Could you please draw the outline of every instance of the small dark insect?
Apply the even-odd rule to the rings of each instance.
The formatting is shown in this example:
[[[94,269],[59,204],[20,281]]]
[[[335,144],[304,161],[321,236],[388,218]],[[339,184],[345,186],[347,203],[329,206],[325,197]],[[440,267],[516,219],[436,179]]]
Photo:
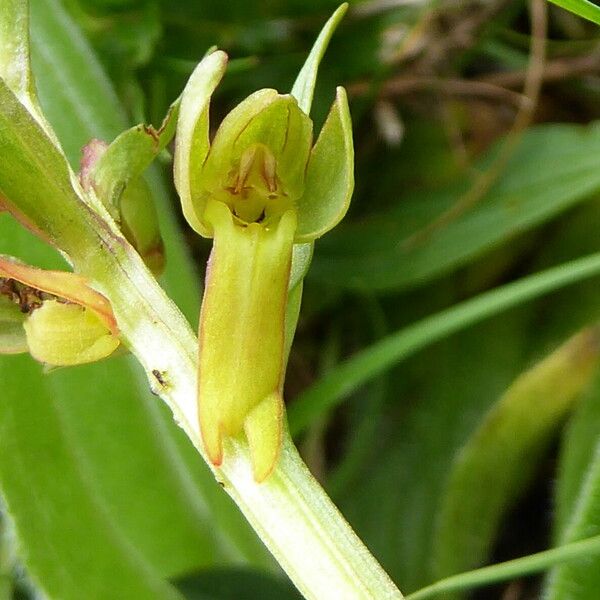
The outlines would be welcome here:
[[[159,384],[164,388],[167,384],[165,377],[165,373],[160,371],[156,369],[155,368],[152,372],[152,373]]]

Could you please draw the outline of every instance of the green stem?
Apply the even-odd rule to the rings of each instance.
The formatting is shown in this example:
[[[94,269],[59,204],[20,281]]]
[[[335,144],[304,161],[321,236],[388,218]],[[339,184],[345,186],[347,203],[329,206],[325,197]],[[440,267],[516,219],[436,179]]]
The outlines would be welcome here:
[[[225,440],[223,466],[213,469],[215,476],[236,502],[250,523],[302,593],[309,599],[399,599],[403,597],[306,468],[286,431],[284,435],[282,455],[274,472],[262,483],[256,483],[252,473],[251,457],[247,444],[235,439]],[[167,402],[178,422],[205,460],[206,456],[201,442],[196,398],[197,340],[183,316],[159,286],[137,254],[125,240],[98,222],[94,228],[101,243],[87,246],[102,249],[77,261],[80,271],[93,279],[96,287],[110,299],[124,342],[138,359],[145,370],[153,390]]]
[[[600,535],[577,542],[572,543],[517,559],[448,577],[407,596],[405,600],[423,600],[440,594],[492,584],[543,571],[552,566],[577,559],[584,559],[596,554],[600,554]]]

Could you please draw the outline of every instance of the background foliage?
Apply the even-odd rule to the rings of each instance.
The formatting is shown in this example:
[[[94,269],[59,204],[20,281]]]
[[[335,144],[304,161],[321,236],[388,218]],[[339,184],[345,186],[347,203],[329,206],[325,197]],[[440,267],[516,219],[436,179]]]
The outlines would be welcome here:
[[[355,129],[357,187],[350,213],[341,226],[317,244],[286,384],[291,426],[313,471],[403,592],[411,592],[447,574],[600,534],[600,383],[593,368],[599,359],[600,261],[597,230],[600,219],[600,119],[600,40],[596,27],[558,8],[509,0],[456,2],[369,0],[354,2],[325,59],[315,102],[317,121],[322,121],[338,82],[349,88]],[[297,596],[160,403],[150,393],[134,361],[124,356],[93,365],[46,373],[26,356],[0,359],[0,484],[3,499],[0,559],[0,598],[35,597],[38,591],[52,598],[293,598]],[[92,136],[109,141],[127,126],[141,121],[158,124],[208,46],[217,45],[231,54],[232,65],[212,105],[216,120],[260,86],[288,90],[318,29],[338,0],[217,1],[117,0],[32,0],[33,60],[41,101],[75,167],[82,147]],[[195,327],[208,243],[188,231],[179,215],[166,152],[147,175],[159,209],[168,256],[163,284]],[[600,558],[559,566],[546,577],[513,582],[482,591],[484,598],[569,598],[596,599]],[[64,265],[60,257],[0,213],[0,251],[45,267]],[[533,388],[518,383],[527,370],[538,378]],[[564,342],[583,327],[586,335],[566,348]],[[554,352],[553,371],[543,359]]]

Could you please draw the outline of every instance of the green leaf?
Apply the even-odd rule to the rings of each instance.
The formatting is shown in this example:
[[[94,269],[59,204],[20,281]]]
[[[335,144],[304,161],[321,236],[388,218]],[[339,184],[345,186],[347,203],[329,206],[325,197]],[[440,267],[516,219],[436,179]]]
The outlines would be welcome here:
[[[600,25],[600,7],[589,0],[549,0],[554,4],[571,12],[583,18]]]
[[[554,492],[555,498],[554,523],[554,539],[557,544],[563,543],[567,538],[569,526],[577,509],[577,504],[585,502],[584,497],[590,489],[586,482],[589,473],[593,470],[596,459],[596,447],[599,441],[600,431],[600,380],[597,380],[571,419],[561,441],[557,479]]]
[[[306,114],[310,113],[317,77],[319,65],[324,55],[330,40],[336,28],[348,9],[348,3],[342,3],[323,27],[293,85],[291,93],[297,100],[300,107]]]
[[[340,402],[360,386],[388,368],[415,353],[419,350],[457,331],[507,309],[560,288],[593,276],[600,274],[600,254],[593,254],[523,278],[517,281],[494,289],[426,318],[390,335],[341,363],[297,397],[288,410],[289,429],[297,435],[315,419]]]
[[[12,91],[0,79],[0,153],[3,157],[0,167],[0,205],[5,207],[27,226],[42,237],[60,245],[63,250],[74,257],[82,250],[82,243],[94,236],[88,222],[89,210],[73,188],[69,168],[64,157],[34,118],[19,101]]]
[[[28,2],[21,0],[0,0],[0,13],[3,17],[0,21],[0,76],[23,103],[30,105],[35,102],[35,91],[32,79],[29,58],[29,15]]]
[[[485,416],[481,423],[456,455],[443,492],[434,535],[432,579],[438,579],[477,566],[484,561],[492,543],[501,517],[528,483],[553,434],[595,374],[600,354],[597,329],[591,328],[576,335],[517,379]]]
[[[436,517],[446,477],[451,467],[454,455],[477,426],[481,417],[511,382],[522,367],[525,340],[523,332],[528,323],[529,311],[520,309],[489,320],[433,346],[389,374],[389,393],[370,461],[363,468],[352,491],[338,496],[341,509],[405,594],[431,582],[430,567]],[[442,287],[436,290],[438,296],[451,297],[451,291]],[[493,344],[481,340],[496,340]]]
[[[254,570],[217,568],[218,569],[210,569],[179,579],[174,582],[177,587],[183,594],[187,600],[258,600],[301,600],[302,596],[288,583],[278,578]]]
[[[452,576],[437,582],[406,596],[406,600],[423,600],[440,596],[444,598],[448,592],[461,591],[493,584],[541,572],[552,566],[578,561],[585,564],[591,558],[595,558],[600,552],[600,536],[595,536],[584,540],[512,560]],[[590,599],[596,597],[592,595]]]
[[[47,119],[58,132],[63,150],[72,168],[77,170],[82,148],[92,138],[113,140],[130,124],[125,112],[118,100],[112,84],[83,34],[64,9],[62,0],[37,0],[30,3],[31,19],[31,56],[39,99]]]
[[[561,448],[556,496],[555,539],[559,545],[575,542],[599,533],[598,521],[600,514],[600,420],[599,386],[597,381],[586,400],[574,417],[565,434]],[[550,573],[546,581],[546,597],[550,600],[561,600],[573,597],[593,599],[600,584],[598,573],[599,558],[595,556],[578,563],[572,563],[559,566]]]
[[[600,582],[600,576],[598,570],[600,559],[596,556],[586,558],[586,560],[558,567],[549,575],[545,598],[552,600],[566,600],[572,598],[593,599],[597,593]],[[576,542],[599,532],[598,519],[599,512],[598,498],[600,494],[600,446],[596,445],[593,450],[592,459],[588,467],[576,508],[569,521],[564,538],[566,542]]]
[[[321,236],[337,225],[347,212],[354,187],[354,152],[352,136],[352,126],[345,89],[338,87],[336,98],[321,132],[311,153],[306,172],[304,193],[298,202],[298,223],[297,240],[309,241]]]
[[[473,260],[486,252],[555,217],[576,204],[592,197],[600,188],[600,171],[595,158],[600,151],[600,122],[585,127],[569,125],[544,125],[528,130],[503,175],[486,197],[474,208],[424,239],[411,242],[411,236],[450,208],[469,187],[470,182],[465,180],[456,185],[433,191],[413,191],[394,200],[394,208],[367,220],[341,225],[322,240],[315,255],[309,278],[323,285],[357,290],[370,289],[386,292],[419,286]],[[478,165],[477,170],[484,170],[493,153]]]
[[[96,498],[96,486],[81,456],[77,456],[65,417],[61,399],[56,397],[51,384],[40,385],[40,367],[27,357],[4,357],[0,362],[0,373],[3,383],[3,396],[0,405],[0,420],[2,432],[0,447],[0,482],[9,512],[16,526],[25,562],[31,568],[37,582],[49,597],[66,599],[95,598],[138,598],[173,599],[180,598],[132,547],[124,531],[108,517],[106,504]],[[108,582],[106,573],[112,573]]]

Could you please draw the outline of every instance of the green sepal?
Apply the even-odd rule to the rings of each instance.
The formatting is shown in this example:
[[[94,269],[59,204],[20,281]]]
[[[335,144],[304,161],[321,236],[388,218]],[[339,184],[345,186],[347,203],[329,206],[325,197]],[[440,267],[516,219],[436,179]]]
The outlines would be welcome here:
[[[112,354],[119,345],[119,338],[112,333],[93,310],[74,304],[60,302],[56,300],[47,300],[28,316],[23,326],[25,330],[29,352],[38,361],[55,366],[68,366],[97,361]]]
[[[298,228],[295,241],[309,242],[319,237],[337,225],[347,212],[354,186],[354,154],[352,134],[352,126],[346,94],[344,88],[338,87],[336,97],[325,123],[310,156],[306,174],[304,192],[298,203]]]
[[[170,106],[170,108],[160,127],[157,129],[150,125],[140,124],[123,132],[109,145],[99,152],[95,151],[94,146],[97,142],[92,140],[91,152],[88,156],[85,148],[82,163],[82,176],[84,187],[92,186],[98,197],[111,213],[114,206],[118,208],[123,192],[131,182],[137,180],[156,157],[172,139],[175,133],[179,109],[179,99]]]
[[[294,211],[288,211],[271,229],[255,222],[243,228],[237,224],[228,208],[223,203],[212,201],[207,204],[206,217],[215,232],[214,245],[209,264],[201,313],[199,333],[200,351],[198,389],[200,426],[206,451],[213,464],[220,465],[223,459],[222,436],[237,436],[243,432],[247,416],[267,398],[280,395],[284,371],[284,325],[295,221]],[[265,430],[270,432],[261,443],[256,437],[257,419],[262,410],[254,413],[250,430],[254,436],[252,444],[260,449],[253,461],[256,476],[264,478],[273,469],[280,447],[273,448],[274,439],[281,439],[272,432],[273,411],[265,409],[268,416]],[[264,456],[272,456],[272,462],[266,466]],[[282,428],[281,417],[277,427]]]
[[[176,137],[174,160],[174,181],[181,200],[184,216],[193,229],[202,235],[207,235],[206,231],[196,213],[193,200],[198,197],[200,189],[198,183],[201,169],[209,150],[209,107],[211,96],[224,74],[227,64],[227,55],[220,51],[215,51],[204,58],[193,72],[182,94]]]

